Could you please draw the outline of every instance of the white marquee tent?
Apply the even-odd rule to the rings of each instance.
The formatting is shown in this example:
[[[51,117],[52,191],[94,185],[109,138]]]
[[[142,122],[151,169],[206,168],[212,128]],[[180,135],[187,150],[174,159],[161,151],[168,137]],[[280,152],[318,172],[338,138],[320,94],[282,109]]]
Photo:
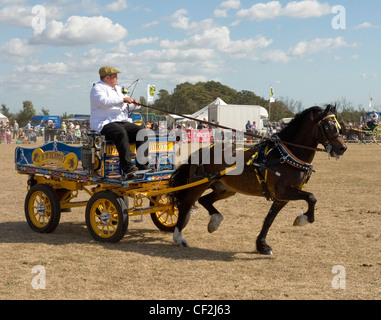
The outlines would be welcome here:
[[[8,122],[8,118],[2,114],[0,112],[0,124],[2,121],[4,125]]]

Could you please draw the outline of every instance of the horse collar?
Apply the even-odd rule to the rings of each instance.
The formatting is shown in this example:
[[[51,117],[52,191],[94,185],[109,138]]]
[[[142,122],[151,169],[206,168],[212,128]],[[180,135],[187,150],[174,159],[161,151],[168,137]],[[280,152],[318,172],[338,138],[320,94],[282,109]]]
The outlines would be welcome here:
[[[279,141],[279,136],[278,138],[277,136],[278,140],[276,143],[276,147],[280,153],[281,157],[280,159],[281,163],[287,163],[292,166],[302,170],[304,171],[315,172],[315,170],[312,164],[313,163],[308,163],[297,158],[283,143]]]

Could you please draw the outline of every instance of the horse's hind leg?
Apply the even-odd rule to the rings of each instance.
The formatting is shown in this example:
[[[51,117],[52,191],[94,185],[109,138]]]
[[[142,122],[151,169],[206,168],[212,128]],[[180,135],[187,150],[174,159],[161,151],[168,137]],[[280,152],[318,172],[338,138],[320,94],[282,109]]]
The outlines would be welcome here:
[[[179,245],[184,247],[188,247],[189,246],[187,242],[183,237],[182,235],[182,231],[186,224],[189,219],[190,211],[191,208],[193,204],[191,203],[183,203],[177,206],[179,211],[177,224],[174,231],[173,235],[173,239],[175,243]]]
[[[182,231],[185,227],[189,219],[190,211],[195,202],[210,185],[203,185],[197,188],[189,189],[180,192],[177,196],[178,220],[173,235],[173,239],[175,243],[184,247],[188,247],[189,246],[187,242],[182,235]]]
[[[266,242],[266,238],[269,230],[278,213],[281,211],[288,202],[286,201],[287,202],[274,201],[264,221],[261,232],[260,233],[257,238],[256,242],[256,246],[259,253],[267,255],[271,255],[273,254],[272,249]]]
[[[200,198],[198,202],[207,210],[210,215],[210,221],[208,225],[208,233],[212,233],[217,230],[223,220],[223,216],[219,212],[213,205],[216,201],[228,198],[234,195],[236,193],[227,189],[224,184],[219,181],[215,181],[211,187],[213,191],[210,193]]]

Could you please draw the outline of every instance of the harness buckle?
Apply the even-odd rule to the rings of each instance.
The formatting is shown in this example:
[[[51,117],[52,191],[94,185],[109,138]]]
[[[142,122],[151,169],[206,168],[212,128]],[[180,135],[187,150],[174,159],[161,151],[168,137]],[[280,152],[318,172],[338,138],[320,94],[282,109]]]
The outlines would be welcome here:
[[[283,164],[286,162],[289,156],[290,155],[286,155],[280,158],[280,163]]]

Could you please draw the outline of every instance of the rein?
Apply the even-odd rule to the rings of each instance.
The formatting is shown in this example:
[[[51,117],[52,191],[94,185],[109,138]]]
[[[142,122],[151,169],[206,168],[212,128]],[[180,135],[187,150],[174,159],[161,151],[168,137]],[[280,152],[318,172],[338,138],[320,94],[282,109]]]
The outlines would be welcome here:
[[[237,130],[232,128],[221,125],[218,125],[209,121],[201,120],[185,115],[180,114],[175,112],[171,112],[171,113],[180,117],[187,118],[187,119],[199,122],[223,129],[228,130],[230,130],[234,132],[241,132],[246,136],[247,136],[259,139],[264,139],[264,137],[262,136],[251,133],[248,133],[241,130]],[[327,149],[309,147],[302,145],[296,144],[289,142],[283,141],[279,139],[269,139],[269,140],[281,143],[287,145],[299,148],[304,149],[320,152],[324,152],[328,153]],[[142,107],[150,108],[151,109],[168,114],[169,112],[170,111],[159,108],[145,105],[140,103],[139,105]],[[333,116],[337,123],[338,123],[335,115],[330,115],[323,119],[319,122],[319,127],[321,123],[321,122]],[[342,127],[338,124],[338,127],[340,128]]]

